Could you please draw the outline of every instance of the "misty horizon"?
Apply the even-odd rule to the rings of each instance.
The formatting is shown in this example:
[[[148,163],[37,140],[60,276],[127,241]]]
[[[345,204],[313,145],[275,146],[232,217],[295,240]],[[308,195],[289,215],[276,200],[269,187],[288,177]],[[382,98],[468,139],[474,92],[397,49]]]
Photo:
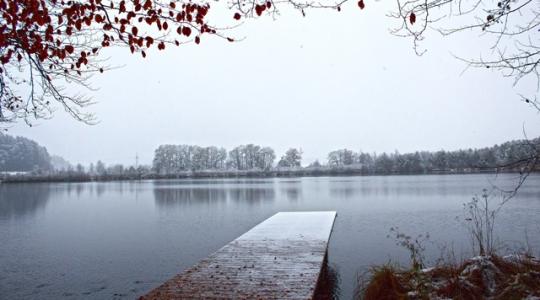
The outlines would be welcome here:
[[[132,163],[121,163],[114,161],[109,162],[102,159],[90,162],[86,165],[80,162],[67,160],[62,156],[56,153],[51,153],[46,146],[41,144],[39,141],[35,141],[40,146],[45,147],[51,157],[55,159],[66,160],[61,164],[68,163],[72,166],[81,165],[86,168],[98,162],[103,163],[108,166],[120,165],[129,166],[148,166],[152,169],[155,162],[156,155],[161,147],[166,146],[182,146],[206,148],[214,148],[217,150],[222,149],[226,151],[224,159],[229,159],[230,151],[245,146],[254,146],[264,148],[269,148],[275,156],[272,165],[277,165],[279,168],[279,164],[280,157],[284,157],[286,151],[276,153],[271,145],[258,145],[251,143],[240,145],[230,148],[226,148],[219,145],[201,145],[171,144],[157,145],[152,153],[152,159],[148,162],[141,161],[139,158],[148,154],[134,153]],[[461,151],[489,149],[508,143],[514,143],[526,140],[524,139],[510,140],[495,144],[478,147],[467,147],[455,149],[445,149],[429,150],[419,149],[408,152],[403,152],[396,150],[389,152],[368,152],[356,149],[340,148],[334,148],[323,157],[312,160],[307,160],[304,156],[303,148],[287,148],[287,150],[298,150],[300,153],[300,159],[301,167],[306,167],[316,162],[323,165],[327,164],[332,153],[345,150],[350,151],[355,155],[362,154],[367,154],[375,157],[386,154],[389,155],[404,155],[418,153],[427,153],[434,154],[440,151],[448,153]],[[529,141],[534,141],[540,139],[540,137],[527,137]],[[24,136],[10,136],[14,138],[20,137],[25,138]],[[9,136],[9,132],[5,134]]]

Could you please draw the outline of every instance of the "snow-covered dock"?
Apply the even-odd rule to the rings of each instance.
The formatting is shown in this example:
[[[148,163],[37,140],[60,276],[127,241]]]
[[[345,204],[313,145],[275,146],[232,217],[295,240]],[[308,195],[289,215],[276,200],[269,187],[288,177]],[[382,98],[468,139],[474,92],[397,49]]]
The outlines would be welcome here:
[[[280,212],[271,217],[186,271],[174,277],[140,299],[199,299],[203,298],[240,299],[312,299],[324,261],[331,232],[336,214],[333,210],[322,212]]]

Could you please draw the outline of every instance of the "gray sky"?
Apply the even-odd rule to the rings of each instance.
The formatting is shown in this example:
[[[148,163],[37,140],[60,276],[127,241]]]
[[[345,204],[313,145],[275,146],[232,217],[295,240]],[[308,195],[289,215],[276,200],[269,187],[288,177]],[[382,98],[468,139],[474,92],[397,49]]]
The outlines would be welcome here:
[[[489,146],[509,140],[523,138],[523,127],[531,138],[540,135],[540,115],[518,100],[517,92],[529,95],[536,93],[536,80],[524,80],[514,87],[511,79],[503,78],[498,72],[486,70],[469,70],[462,74],[465,65],[451,55],[478,58],[488,41],[471,32],[448,39],[432,34],[424,44],[428,51],[422,58],[414,54],[411,40],[392,36],[388,31],[395,21],[384,16],[391,3],[372,2],[361,12],[352,1],[340,13],[332,11],[308,11],[307,18],[302,18],[299,12],[283,10],[283,15],[275,20],[270,17],[249,21],[229,33],[237,37],[246,37],[242,42],[232,43],[211,36],[203,37],[200,45],[190,44],[162,52],[151,51],[145,61],[138,55],[130,55],[128,49],[110,49],[103,53],[110,57],[109,65],[124,67],[93,77],[93,85],[100,90],[89,93],[97,103],[87,109],[96,114],[100,123],[91,127],[71,119],[60,107],[52,120],[42,120],[32,129],[21,123],[12,127],[8,133],[32,138],[48,148],[50,153],[61,155],[73,163],[90,163],[100,159],[108,163],[118,162],[132,165],[137,152],[141,163],[150,163],[157,145],[168,143],[224,146],[229,150],[238,144],[252,143],[274,147],[279,158],[288,147],[301,147],[304,152],[304,165],[318,158],[324,161],[329,151],[340,148],[376,152],[452,149]],[[227,23],[233,14],[227,12]]]

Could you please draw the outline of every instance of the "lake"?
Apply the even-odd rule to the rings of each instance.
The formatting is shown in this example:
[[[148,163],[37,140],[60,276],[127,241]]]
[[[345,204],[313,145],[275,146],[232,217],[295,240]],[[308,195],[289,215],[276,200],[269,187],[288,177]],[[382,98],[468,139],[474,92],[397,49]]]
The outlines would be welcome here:
[[[359,275],[373,265],[393,261],[408,265],[408,252],[397,245],[392,237],[388,238],[389,228],[398,226],[402,232],[413,235],[429,232],[431,242],[426,243],[426,259],[433,262],[450,248],[458,258],[470,255],[470,242],[463,219],[463,203],[494,185],[510,188],[516,180],[516,174],[488,175],[463,175],[375,176],[243,179],[213,179],[113,182],[0,184],[0,299],[133,299],[192,265],[279,211],[335,210],[338,214],[328,249],[329,264],[338,276],[338,292],[342,299],[351,299]],[[536,255],[540,255],[540,174],[530,176],[516,198],[505,206],[497,220],[496,228],[501,253],[530,246]]]

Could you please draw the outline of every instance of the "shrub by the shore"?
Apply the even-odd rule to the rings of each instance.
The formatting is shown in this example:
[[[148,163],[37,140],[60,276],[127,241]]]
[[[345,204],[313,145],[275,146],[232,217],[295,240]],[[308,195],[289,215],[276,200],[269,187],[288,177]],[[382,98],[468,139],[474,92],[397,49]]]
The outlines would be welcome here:
[[[392,265],[385,265],[371,269],[369,281],[361,286],[357,294],[357,298],[366,300],[379,299],[461,299],[465,300],[488,299],[498,300],[507,299],[540,299],[540,260],[525,254],[504,255],[478,256],[457,264],[444,264],[425,269],[405,269]]]

